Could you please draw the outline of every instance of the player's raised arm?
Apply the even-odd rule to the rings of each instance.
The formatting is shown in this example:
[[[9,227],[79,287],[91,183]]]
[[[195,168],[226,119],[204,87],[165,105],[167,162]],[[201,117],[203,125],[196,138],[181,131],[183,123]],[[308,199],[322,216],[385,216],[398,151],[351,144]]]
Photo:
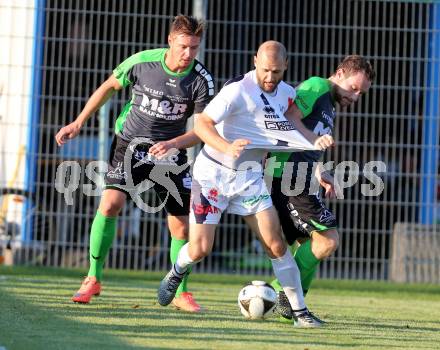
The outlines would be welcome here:
[[[239,156],[244,149],[246,145],[250,143],[250,141],[246,139],[237,139],[230,143],[222,137],[219,134],[215,127],[216,122],[209,117],[206,113],[201,113],[195,120],[194,130],[197,136],[204,142],[213,148],[220,152],[225,153],[235,158]]]
[[[292,123],[293,123],[295,127],[308,141],[316,146],[319,150],[324,150],[334,145],[334,138],[330,135],[325,135],[321,136],[317,135],[308,129],[306,127],[303,123],[301,119],[302,119],[303,115],[301,111],[294,102],[292,103],[289,108],[285,113],[286,118]]]
[[[122,87],[113,74],[91,95],[85,106],[81,112],[73,122],[65,126],[59,130],[55,137],[57,144],[60,146],[66,143],[70,139],[76,137],[79,133],[82,127],[85,123],[101,106],[105,104],[112,95],[118,90],[122,89]]]

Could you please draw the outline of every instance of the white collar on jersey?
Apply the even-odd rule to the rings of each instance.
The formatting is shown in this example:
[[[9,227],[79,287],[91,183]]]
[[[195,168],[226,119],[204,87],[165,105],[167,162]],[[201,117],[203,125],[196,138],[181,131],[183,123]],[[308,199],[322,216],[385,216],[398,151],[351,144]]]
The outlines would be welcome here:
[[[272,97],[276,96],[277,95],[278,87],[277,85],[276,89],[271,93],[269,93],[261,89],[261,88],[258,83],[256,76],[256,70],[252,70],[251,72],[250,70],[251,77],[253,81],[263,93],[268,95]]]

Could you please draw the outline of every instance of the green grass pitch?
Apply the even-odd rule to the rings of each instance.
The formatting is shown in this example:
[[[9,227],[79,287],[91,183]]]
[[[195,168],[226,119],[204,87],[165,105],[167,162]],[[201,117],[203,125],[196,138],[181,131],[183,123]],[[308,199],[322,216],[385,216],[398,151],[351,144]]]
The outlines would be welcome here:
[[[91,349],[247,349],[299,349],[303,350],[336,349],[440,349],[440,286],[426,285],[403,285],[387,283],[346,281],[316,281],[306,300],[311,309],[329,323],[323,329],[294,329],[290,324],[280,323],[276,317],[263,321],[250,321],[243,318],[238,309],[236,298],[241,285],[256,277],[248,276],[193,275],[189,285],[199,301],[206,309],[205,313],[198,315],[186,314],[169,307],[162,307],[156,303],[156,289],[163,274],[122,271],[105,271],[103,293],[88,305],[81,305],[70,302],[70,297],[79,286],[83,271],[28,267],[0,267],[0,349]]]

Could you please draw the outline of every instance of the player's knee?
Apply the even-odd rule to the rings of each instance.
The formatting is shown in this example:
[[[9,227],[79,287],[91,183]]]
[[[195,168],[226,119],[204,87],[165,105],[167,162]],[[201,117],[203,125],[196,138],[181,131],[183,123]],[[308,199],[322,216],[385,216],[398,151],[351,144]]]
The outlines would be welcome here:
[[[203,259],[211,253],[212,247],[210,243],[206,240],[201,239],[203,240],[192,241],[192,243],[190,240],[189,249],[189,254],[190,258],[194,261],[199,261]]]
[[[336,238],[332,238],[332,247],[331,245],[332,253],[333,253],[338,249],[339,245],[339,236],[334,237]]]
[[[203,245],[200,246],[196,249],[192,250],[190,256],[193,261],[199,261],[203,259],[207,256],[209,255],[211,250],[207,247]]]
[[[270,252],[273,257],[281,257],[285,254],[286,250],[286,244],[280,239],[272,242],[269,248],[270,248]]]
[[[211,248],[207,243],[206,245],[202,245],[200,250],[201,258],[203,258],[207,256],[211,253]]]
[[[182,227],[173,227],[172,231],[171,232],[172,236],[175,238],[183,240],[188,240],[189,232],[189,231],[188,227],[184,226],[180,226]]]
[[[339,245],[339,238],[337,233],[333,234],[329,234],[331,235],[321,237],[320,241],[319,242],[319,246],[317,254],[316,254],[318,259],[323,259],[328,257],[332,255],[337,249]]]
[[[327,257],[333,254],[337,249],[339,245],[339,241],[337,238],[333,238],[333,237],[326,240],[325,249],[325,253],[326,257]]]
[[[123,204],[122,205],[117,201],[107,201],[105,202],[100,204],[99,210],[101,214],[105,216],[112,217],[118,216],[122,208]]]

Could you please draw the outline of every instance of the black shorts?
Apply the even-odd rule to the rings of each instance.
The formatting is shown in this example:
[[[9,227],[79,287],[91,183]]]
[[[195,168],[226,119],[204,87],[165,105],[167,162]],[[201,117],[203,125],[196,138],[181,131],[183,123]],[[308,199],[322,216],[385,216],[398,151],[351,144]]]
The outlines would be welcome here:
[[[175,216],[182,216],[189,215],[190,202],[191,182],[190,166],[187,162],[186,150],[179,151],[179,154],[159,160],[153,160],[148,151],[152,144],[131,144],[119,137],[115,136],[111,147],[108,165],[108,170],[105,176],[105,189],[111,188],[119,190],[125,193],[132,198],[138,191],[140,187],[144,188],[153,188],[161,201],[168,214]]]
[[[335,217],[331,211],[326,207],[319,195],[301,194],[297,196],[287,196],[281,192],[281,178],[273,178],[271,195],[273,203],[277,211],[284,234],[289,245],[291,245],[299,238],[311,236],[312,232],[317,231],[317,232],[329,230],[337,227],[337,222]]]

